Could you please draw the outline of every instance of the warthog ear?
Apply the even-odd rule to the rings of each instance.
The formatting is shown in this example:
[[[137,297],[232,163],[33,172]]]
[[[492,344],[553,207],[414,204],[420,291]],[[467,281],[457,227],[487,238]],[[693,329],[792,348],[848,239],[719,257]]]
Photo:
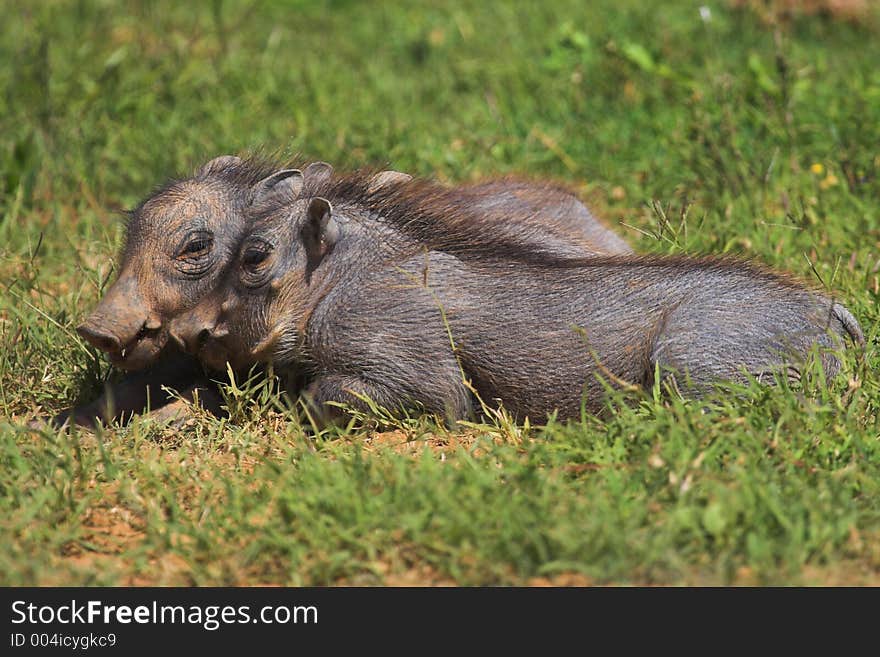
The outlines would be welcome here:
[[[339,236],[339,227],[332,215],[332,207],[329,201],[320,197],[315,197],[310,201],[307,211],[307,217],[301,233],[308,260],[306,276],[308,280],[312,271],[316,268],[321,261],[333,248]]]
[[[408,174],[392,170],[386,170],[375,175],[370,179],[367,189],[368,193],[373,193],[382,188],[390,184],[395,184],[405,182],[412,180],[412,176]]]
[[[260,204],[269,200],[275,197],[285,196],[292,199],[297,198],[303,187],[303,176],[302,172],[296,169],[285,169],[274,173],[257,183],[254,187],[254,193],[252,201],[252,205]]]
[[[334,168],[328,163],[319,161],[311,163],[305,167],[303,174],[305,179],[305,183],[312,188],[325,182],[331,177]]]
[[[240,164],[242,162],[241,158],[233,155],[224,155],[213,158],[202,166],[199,170],[197,175],[205,175],[221,171],[226,168]]]

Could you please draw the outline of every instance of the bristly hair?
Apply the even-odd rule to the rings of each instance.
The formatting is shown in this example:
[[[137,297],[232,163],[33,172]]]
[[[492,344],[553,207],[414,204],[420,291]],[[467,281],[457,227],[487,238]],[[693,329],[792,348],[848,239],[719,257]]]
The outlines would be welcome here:
[[[338,174],[309,191],[306,197],[323,197],[341,211],[353,206],[361,210],[360,215],[349,215],[350,219],[377,223],[400,233],[414,243],[413,251],[426,250],[444,251],[472,262],[518,262],[544,267],[563,268],[618,264],[637,264],[662,267],[688,265],[700,268],[720,270],[745,267],[756,274],[770,277],[784,284],[803,287],[805,283],[790,275],[775,271],[747,259],[730,256],[695,257],[691,256],[617,255],[599,254],[590,257],[588,247],[578,248],[579,235],[571,234],[531,213],[487,213],[471,208],[468,197],[460,193],[458,188],[450,188],[422,179],[392,182],[377,189],[370,189],[371,178],[378,172],[374,169],[361,169],[351,173]],[[266,217],[293,199],[289,199],[259,214]],[[560,254],[558,246],[566,243],[572,247],[571,255]],[[556,240],[555,246],[542,246],[542,234]],[[558,185],[548,184],[542,188],[557,194],[563,190]],[[393,255],[403,255],[397,249]]]
[[[287,168],[302,168],[303,161],[298,155],[291,158],[282,158],[279,154],[258,151],[242,156],[221,156],[213,158],[201,166],[191,176],[170,179],[159,185],[133,209],[123,211],[125,231],[128,236],[134,221],[147,205],[160,199],[167,199],[171,201],[183,199],[187,195],[186,184],[192,182],[210,183],[214,182],[242,192],[248,191],[259,182],[279,170]]]
[[[244,189],[252,187],[265,178],[282,169],[302,169],[305,163],[304,159],[298,155],[288,158],[282,158],[279,154],[257,151],[240,157],[226,156],[217,157],[202,165],[194,175],[191,180],[202,181],[216,180],[235,188]]]
[[[448,188],[432,181],[417,179],[388,182],[377,189],[373,185],[373,177],[381,170],[374,168],[363,168],[350,173],[334,175],[316,185],[310,185],[299,198],[323,197],[339,210],[355,208],[360,211],[348,215],[350,219],[388,228],[406,238],[417,251],[425,249],[443,251],[465,258],[490,261],[509,260],[524,262],[544,262],[548,259],[571,260],[593,251],[583,235],[535,217],[534,213],[523,211],[511,211],[502,216],[497,213],[479,211],[472,208],[472,198],[462,194],[459,188]],[[258,220],[282,210],[296,199],[279,197],[275,203],[256,212],[253,219]],[[571,252],[570,259],[558,253],[561,244],[568,246]],[[562,190],[549,184],[546,189],[556,194]],[[399,245],[391,250],[400,256]],[[542,247],[542,239],[548,244]]]

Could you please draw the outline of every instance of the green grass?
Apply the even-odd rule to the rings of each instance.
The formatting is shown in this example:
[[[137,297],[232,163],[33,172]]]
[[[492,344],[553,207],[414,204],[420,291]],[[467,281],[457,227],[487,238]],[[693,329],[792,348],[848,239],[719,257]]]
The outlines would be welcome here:
[[[8,2],[0,6],[0,487],[0,584],[358,584],[445,583],[880,584],[880,389],[876,380],[880,246],[880,17],[853,22],[804,17],[776,27],[716,0],[709,23],[700,19],[696,2],[484,2],[404,3],[306,2],[114,3]],[[824,285],[859,317],[869,342],[863,363],[849,354],[844,373],[825,388],[816,376],[799,387],[729,389],[701,404],[653,394],[609,401],[607,413],[565,425],[518,427],[504,420],[449,432],[422,419],[308,439],[296,414],[278,411],[272,391],[255,383],[227,390],[232,413],[228,421],[197,417],[176,431],[143,420],[95,434],[26,431],[22,423],[36,412],[51,412],[94,396],[109,368],[72,330],[111,277],[123,227],[117,211],[135,205],[155,185],[215,155],[263,147],[328,160],[339,168],[375,163],[455,182],[514,171],[571,182],[594,208],[643,252],[735,253]]]

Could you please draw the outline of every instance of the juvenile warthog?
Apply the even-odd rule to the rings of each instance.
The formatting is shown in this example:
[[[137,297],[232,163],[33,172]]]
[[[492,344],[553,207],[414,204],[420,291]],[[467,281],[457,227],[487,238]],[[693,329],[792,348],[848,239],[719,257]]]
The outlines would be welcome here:
[[[83,425],[142,410],[148,403],[155,409],[169,400],[163,387],[171,385],[189,400],[198,390],[204,404],[217,409],[220,402],[200,367],[180,355],[189,346],[172,328],[172,320],[194,308],[219,282],[228,269],[248,228],[248,216],[266,207],[276,207],[329,182],[333,170],[325,163],[312,163],[303,169],[252,159],[223,156],[208,162],[195,176],[170,183],[142,203],[131,215],[118,278],[78,331],[91,344],[109,354],[112,363],[125,370],[148,370],[128,376],[92,403],[60,414],[55,420],[58,425],[70,418]],[[572,194],[554,185],[513,180],[501,180],[458,188],[461,200],[481,209],[472,215],[485,230],[513,243],[531,244],[535,252],[580,257],[603,253],[630,253],[630,247],[594,217]],[[410,178],[405,174],[387,171],[369,176],[371,192]],[[177,404],[164,409],[163,414],[177,413]],[[209,309],[216,316],[219,308]]]
[[[228,361],[240,367],[259,360],[309,373],[307,395],[320,415],[333,415],[331,401],[366,409],[362,395],[390,409],[421,409],[459,420],[475,412],[474,390],[486,403],[498,400],[517,417],[539,420],[556,411],[564,419],[578,415],[583,404],[593,412],[601,406],[603,389],[597,375],[611,383],[652,384],[656,369],[674,378],[681,391],[701,394],[717,381],[751,375],[770,380],[778,370],[798,378],[804,360],[815,347],[829,378],[841,367],[833,351],[847,340],[864,342],[857,322],[844,307],[788,278],[747,263],[714,258],[614,256],[571,259],[540,251],[539,240],[519,241],[484,229],[467,205],[454,203],[458,192],[415,181],[400,181],[373,191],[366,175],[329,180],[308,197],[285,199],[256,213],[223,288],[177,322],[177,330],[188,334],[187,344],[198,343],[198,356],[218,366]]]
[[[246,210],[268,202],[283,191],[284,198],[296,197],[304,183],[304,174],[295,168],[254,160],[244,163],[236,156],[221,156],[205,164],[194,176],[167,184],[131,212],[117,280],[77,330],[92,345],[108,353],[112,363],[122,369],[138,371],[128,375],[89,404],[62,412],[52,421],[58,426],[69,420],[85,425],[164,405],[169,399],[165,386],[178,390],[185,400],[199,394],[204,405],[219,411],[219,398],[197,362],[182,354],[180,339],[169,332],[169,319],[195,306],[218,283],[246,230]],[[329,175],[329,164],[315,163],[305,168],[305,179],[319,180]],[[177,411],[176,403],[164,409],[167,414]]]

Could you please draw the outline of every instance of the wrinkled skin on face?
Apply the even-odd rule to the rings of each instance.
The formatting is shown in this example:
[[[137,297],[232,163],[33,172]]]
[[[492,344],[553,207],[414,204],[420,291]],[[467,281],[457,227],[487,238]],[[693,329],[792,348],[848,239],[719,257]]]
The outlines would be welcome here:
[[[170,319],[195,307],[216,286],[238,250],[239,241],[246,232],[247,210],[271,202],[279,194],[296,197],[305,180],[316,182],[328,178],[333,168],[322,162],[311,163],[302,174],[298,169],[282,169],[255,161],[246,161],[234,156],[221,156],[205,164],[194,177],[166,186],[132,211],[118,278],[78,330],[89,343],[107,353],[114,366],[134,372],[106,389],[102,396],[88,404],[62,412],[51,421],[57,426],[71,421],[85,426],[123,418],[150,408],[163,407],[161,415],[169,416],[185,410],[180,400],[172,401],[163,386],[173,386],[184,400],[196,400],[215,413],[221,406],[215,385],[204,376],[202,367],[183,354],[188,345],[171,329]]]
[[[237,157],[226,156],[213,160],[195,178],[175,183],[152,197],[133,212],[121,261],[119,277],[77,331],[92,345],[106,352],[114,366],[135,371],[154,363],[170,339],[183,348],[187,348],[182,339],[169,330],[170,320],[198,304],[216,285],[235,253],[246,228],[245,209],[283,190],[295,195],[302,186],[303,176],[298,170],[284,170],[273,174],[244,190],[230,185],[222,176],[212,175],[214,171],[226,171],[240,162]]]
[[[234,370],[243,370],[268,359],[274,351],[272,326],[280,312],[285,315],[285,324],[302,322],[306,299],[295,301],[292,297],[307,288],[304,281],[308,257],[298,248],[300,227],[292,218],[302,211],[302,202],[297,202],[287,211],[274,214],[253,224],[223,282],[190,311],[172,321],[172,330],[182,336],[191,353],[212,369],[222,370],[229,364]],[[284,311],[279,311],[278,305],[284,305]]]
[[[239,237],[228,211],[232,202],[223,189],[200,183],[187,183],[158,199],[152,199],[136,211],[121,263],[120,275],[93,312],[77,330],[93,346],[106,352],[114,365],[124,369],[139,369],[154,361],[170,338],[166,319],[186,310],[193,300],[198,300],[209,290],[222,270],[217,264],[225,259]]]

